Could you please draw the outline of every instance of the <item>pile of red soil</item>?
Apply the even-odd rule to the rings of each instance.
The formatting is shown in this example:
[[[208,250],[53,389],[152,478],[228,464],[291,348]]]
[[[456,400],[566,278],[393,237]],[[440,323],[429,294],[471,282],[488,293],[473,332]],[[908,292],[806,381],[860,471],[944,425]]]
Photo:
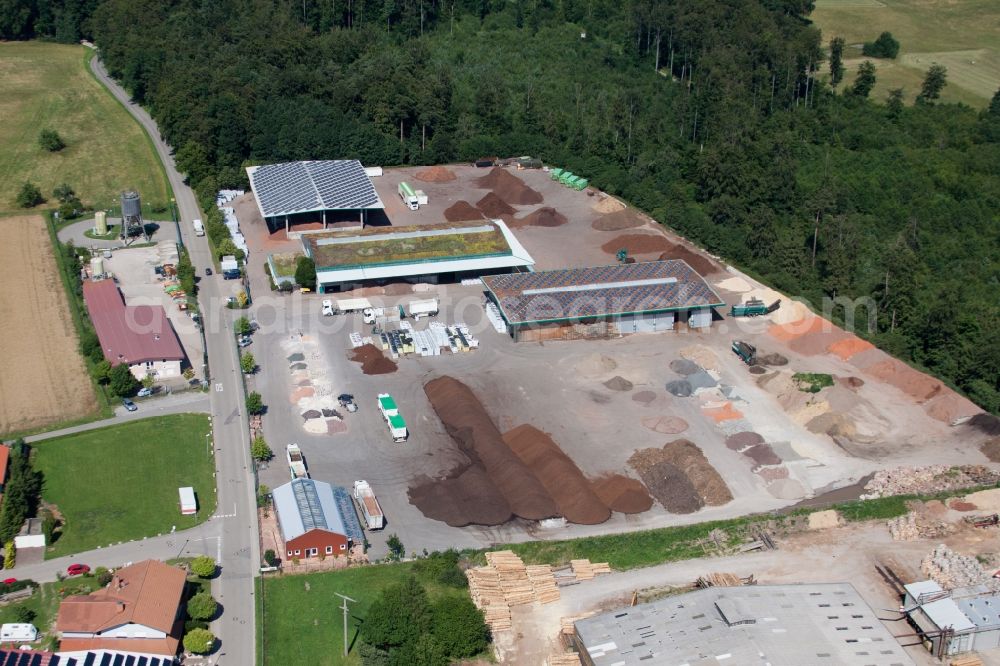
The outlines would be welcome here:
[[[615,212],[604,215],[599,218],[592,223],[592,228],[599,231],[619,231],[643,226],[646,222],[637,211],[627,208]]]
[[[517,218],[512,221],[510,226],[514,228],[531,227],[556,227],[564,225],[568,222],[567,218],[552,207],[543,207],[521,218]]]
[[[683,260],[698,273],[703,276],[715,273],[722,272],[723,268],[707,257],[679,244],[670,244],[671,248],[663,252],[658,258],[660,260]]]
[[[397,370],[397,366],[395,362],[385,357],[381,350],[370,344],[366,344],[353,350],[353,353],[350,360],[361,364],[361,369],[364,374],[369,375],[376,375],[393,373]]]
[[[614,511],[629,514],[635,514],[645,512],[652,507],[653,499],[640,481],[618,474],[607,474],[592,481],[594,491],[604,504]]]
[[[864,380],[854,376],[848,376],[846,377],[838,377],[837,380],[841,385],[851,390],[856,391],[865,384]]]
[[[461,221],[479,220],[483,219],[483,213],[466,201],[462,200],[457,202],[445,210],[443,214],[446,220],[454,222]]]
[[[773,450],[771,446],[765,443],[761,443],[750,447],[742,452],[744,456],[746,456],[752,460],[758,465],[779,465],[782,461]]]
[[[471,465],[457,469],[449,477],[442,479],[430,479],[425,477],[417,480],[408,490],[409,502],[418,508],[426,517],[444,522],[453,527],[463,527],[469,525],[501,525],[513,517],[508,502],[481,466]]]
[[[456,175],[450,170],[442,166],[433,166],[415,173],[415,179],[426,182],[439,183],[448,182],[456,180]]]
[[[610,518],[611,512],[594,491],[586,478],[576,465],[547,434],[530,425],[521,425],[503,434],[503,440],[520,459],[536,476],[554,501],[559,513],[571,523],[590,525],[602,523]]]
[[[528,186],[519,178],[502,167],[494,167],[486,176],[476,179],[476,184],[481,188],[491,189],[497,195],[506,202],[515,205],[530,205],[542,203],[543,199],[541,194]]]
[[[941,382],[910,367],[901,361],[891,357],[864,368],[865,373],[896,387],[919,402],[928,400],[941,392],[945,387]]]
[[[981,408],[962,396],[946,388],[938,395],[924,405],[925,412],[933,418],[945,423],[950,423],[957,419],[974,415],[980,412]]]
[[[477,398],[467,386],[451,377],[445,376],[428,382],[424,387],[426,395],[445,428],[460,449],[471,460],[470,467],[479,467],[485,473],[477,475],[482,493],[476,495],[473,487],[464,485],[463,475],[467,470],[456,470],[450,477],[459,483],[445,485],[446,488],[462,492],[441,494],[421,487],[411,489],[412,502],[427,516],[448,514],[454,523],[495,525],[506,521],[478,522],[481,515],[499,516],[505,513],[531,520],[541,520],[558,514],[557,506],[537,477],[511,450]],[[438,506],[438,500],[454,506]],[[497,497],[504,499],[505,506],[497,503]]]
[[[476,205],[479,211],[488,218],[496,219],[505,216],[513,215],[516,211],[494,192],[489,192],[483,198],[478,201]]]

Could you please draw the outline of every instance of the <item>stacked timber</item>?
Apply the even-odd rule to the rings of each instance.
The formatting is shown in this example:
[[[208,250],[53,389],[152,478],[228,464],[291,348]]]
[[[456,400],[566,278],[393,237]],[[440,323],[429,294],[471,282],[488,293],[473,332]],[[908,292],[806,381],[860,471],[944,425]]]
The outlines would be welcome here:
[[[521,558],[511,551],[496,551],[486,553],[486,559],[490,566],[498,572],[500,584],[507,602],[511,606],[531,603],[534,599],[534,593],[532,584],[528,577],[525,566]]]
[[[475,605],[483,611],[486,622],[493,632],[510,629],[512,625],[510,608],[507,602],[501,586],[498,572],[493,567],[479,567],[471,569],[466,572],[469,581],[470,595]]]
[[[742,586],[744,583],[743,579],[731,573],[710,573],[706,575],[699,577],[695,585],[700,588],[717,587],[731,587]]]
[[[544,604],[559,600],[561,596],[554,577],[551,565],[528,565],[526,569],[527,576],[532,585],[534,598],[541,603]]]
[[[547,663],[546,661],[547,666],[580,666],[581,662],[579,655],[575,653],[561,653],[548,656]]]
[[[577,580],[588,580],[593,579],[595,575],[608,573],[612,573],[608,563],[593,563],[588,559],[575,559],[571,561],[571,566]]]
[[[561,633],[569,637],[575,635],[575,622],[585,619],[594,615],[597,611],[592,611],[581,614],[562,618],[560,619],[561,626]]]
[[[972,655],[964,655],[952,658],[950,662],[950,666],[983,666],[983,662],[978,656]]]

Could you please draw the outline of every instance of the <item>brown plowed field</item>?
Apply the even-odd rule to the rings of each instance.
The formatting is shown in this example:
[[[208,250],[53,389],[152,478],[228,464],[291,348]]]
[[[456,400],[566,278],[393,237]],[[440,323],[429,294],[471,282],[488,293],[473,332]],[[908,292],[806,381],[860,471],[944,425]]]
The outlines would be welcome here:
[[[4,285],[0,297],[0,368],[0,432],[5,433],[36,428],[85,416],[97,411],[97,401],[83,361],[78,352],[78,340],[72,324],[69,308],[43,218],[34,215],[0,219],[4,232],[4,241],[0,246],[0,284]]]

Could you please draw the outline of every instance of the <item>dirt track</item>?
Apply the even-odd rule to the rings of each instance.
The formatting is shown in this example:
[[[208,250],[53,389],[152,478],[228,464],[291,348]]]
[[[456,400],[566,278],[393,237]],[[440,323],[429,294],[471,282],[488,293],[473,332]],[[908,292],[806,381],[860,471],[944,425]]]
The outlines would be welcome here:
[[[0,336],[3,371],[0,375],[0,431],[5,433],[35,428],[84,416],[97,410],[96,399],[82,359],[79,355],[77,340],[44,221],[40,216],[23,216],[2,219],[6,240],[0,247],[0,281],[4,286],[0,299]]]

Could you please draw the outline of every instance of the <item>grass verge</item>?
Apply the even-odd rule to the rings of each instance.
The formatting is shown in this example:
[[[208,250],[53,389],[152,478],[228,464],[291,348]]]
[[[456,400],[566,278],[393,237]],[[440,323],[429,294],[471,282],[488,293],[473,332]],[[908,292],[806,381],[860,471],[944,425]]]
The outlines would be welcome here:
[[[211,428],[206,415],[181,414],[139,420],[34,443],[35,468],[44,472],[43,499],[57,508],[63,519],[62,531],[47,551],[47,558],[82,552],[111,544],[169,532],[171,528],[186,529],[206,520],[214,511],[216,503],[213,457],[209,450]],[[178,487],[194,486],[200,510],[196,516],[181,516],[178,507]]]

